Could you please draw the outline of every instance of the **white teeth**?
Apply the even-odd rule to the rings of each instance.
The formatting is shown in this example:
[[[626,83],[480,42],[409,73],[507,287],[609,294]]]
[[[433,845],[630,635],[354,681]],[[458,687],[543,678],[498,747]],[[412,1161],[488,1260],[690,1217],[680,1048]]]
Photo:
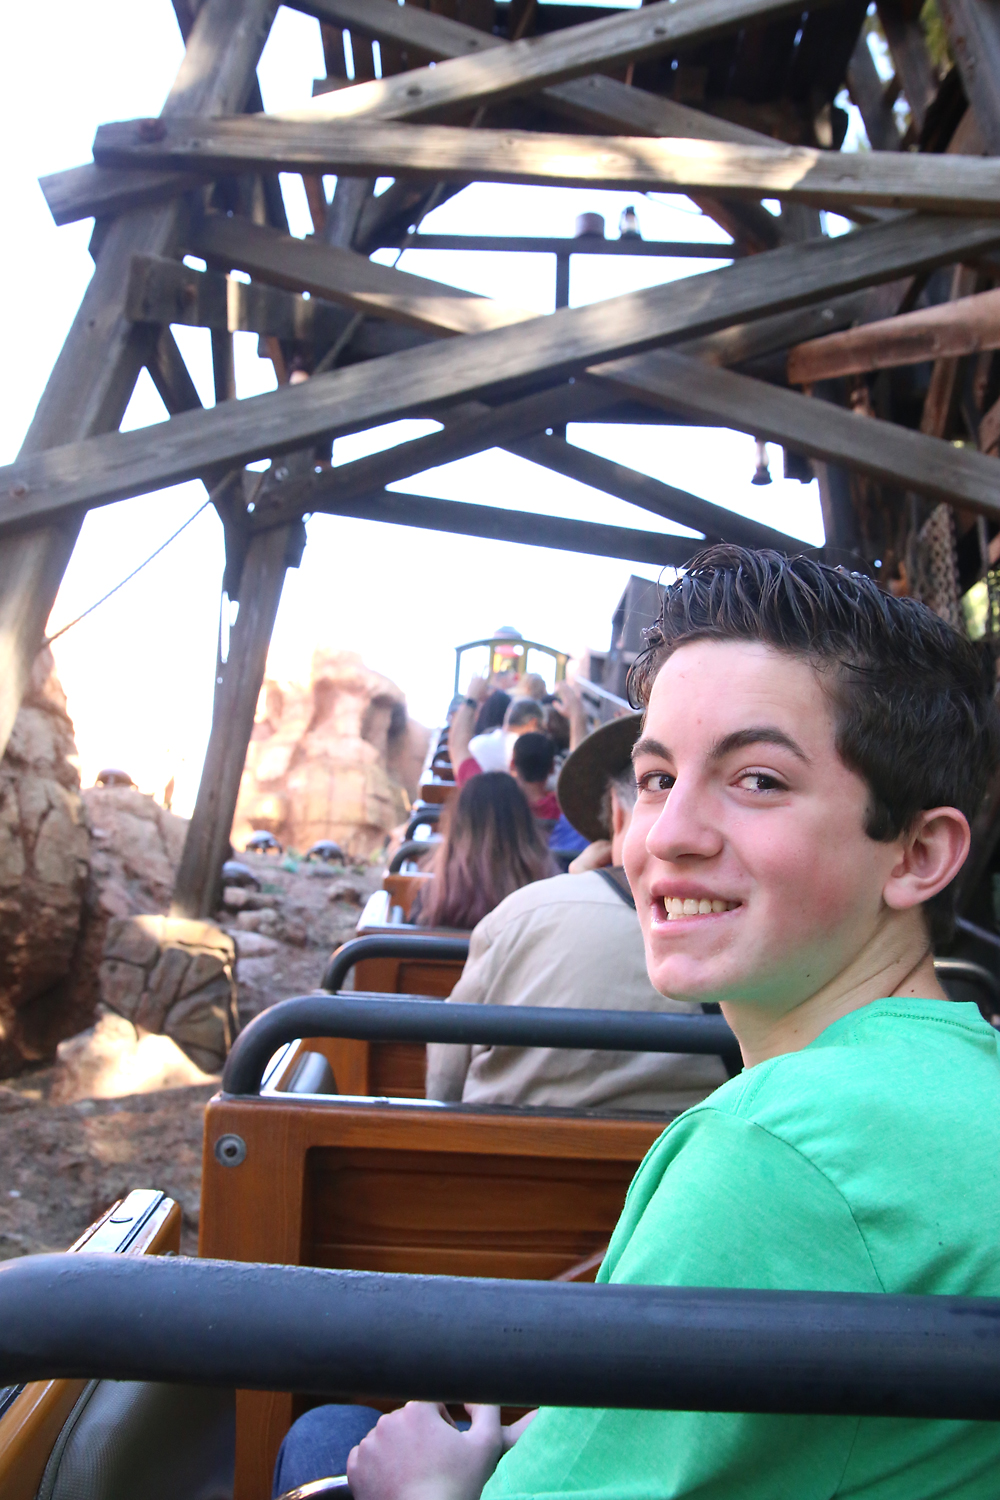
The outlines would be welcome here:
[[[679,918],[700,915],[721,914],[734,908],[739,903],[731,902],[720,899],[671,897],[662,899],[667,921],[675,920]]]

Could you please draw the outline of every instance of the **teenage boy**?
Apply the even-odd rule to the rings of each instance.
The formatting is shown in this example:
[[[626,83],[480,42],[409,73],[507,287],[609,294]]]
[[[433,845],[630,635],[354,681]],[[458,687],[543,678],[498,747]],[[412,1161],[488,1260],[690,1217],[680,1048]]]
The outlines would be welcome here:
[[[742,1047],[746,1070],[669,1126],[635,1177],[599,1281],[870,1292],[1000,1296],[1000,1065],[996,1035],[972,1005],[949,1003],[933,973],[933,939],[949,928],[952,886],[969,850],[969,825],[999,751],[992,693],[976,649],[915,601],[885,595],[870,580],[810,561],[725,547],[706,551],[665,595],[661,618],[635,676],[646,719],[634,756],[639,795],[624,853],[655,987],[677,999],[719,1002]],[[998,1492],[1000,1429],[996,1423],[544,1408],[523,1432],[503,1433],[494,1408],[474,1408],[471,1431],[459,1434],[433,1405],[415,1403],[384,1418],[351,1454],[347,1471],[356,1500],[460,1500],[568,1496],[599,1500],[827,1500],[831,1496],[875,1500],[986,1500]]]

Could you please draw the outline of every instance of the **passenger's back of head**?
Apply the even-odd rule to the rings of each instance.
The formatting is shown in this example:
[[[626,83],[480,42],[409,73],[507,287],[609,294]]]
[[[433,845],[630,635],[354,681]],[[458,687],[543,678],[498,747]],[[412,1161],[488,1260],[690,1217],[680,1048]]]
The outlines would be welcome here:
[[[474,722],[472,734],[476,736],[487,733],[502,726],[512,701],[509,695],[501,690],[492,690],[481,703]]]
[[[524,886],[555,873],[555,865],[540,834],[525,795],[512,777],[504,772],[486,772],[469,780],[445,813],[442,828],[444,840],[436,849],[431,868],[433,879],[426,894],[422,894],[414,919],[421,925],[472,928],[510,894]]]
[[[512,770],[520,783],[535,786],[546,783],[553,771],[555,762],[555,746],[547,735],[537,732],[526,732],[515,741],[512,753]]]
[[[532,698],[516,698],[509,705],[504,720],[504,727],[510,730],[524,730],[528,725],[540,729],[544,721],[544,710],[541,704]]]

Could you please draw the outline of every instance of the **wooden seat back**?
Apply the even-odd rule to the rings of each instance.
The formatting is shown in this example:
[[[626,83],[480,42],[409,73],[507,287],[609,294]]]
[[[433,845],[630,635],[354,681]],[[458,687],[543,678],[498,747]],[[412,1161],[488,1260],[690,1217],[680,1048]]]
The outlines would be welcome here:
[[[457,795],[458,789],[457,784],[452,780],[447,780],[434,776],[421,782],[419,792],[421,800],[427,803],[443,805],[448,803]]]
[[[329,1062],[340,1094],[424,1099],[425,1092],[426,1049],[423,1044],[408,1042],[372,1042],[343,1038],[310,1040],[309,1050],[321,1053]],[[465,960],[418,957],[381,957],[360,959],[353,969],[353,989],[384,994],[413,994],[447,999],[461,975]],[[372,906],[372,897],[358,926],[358,936],[386,933],[395,936],[408,932],[421,936],[457,936],[451,930],[419,927],[410,924],[366,923],[365,918]],[[301,1056],[295,1049],[289,1053],[276,1086],[287,1087]],[[381,915],[385,905],[376,909],[376,915]],[[407,877],[391,876],[388,881]],[[375,898],[387,893],[376,892]]]
[[[53,1447],[88,1382],[82,1379],[58,1379],[28,1383],[21,1387],[0,1391],[0,1493],[4,1500],[35,1500]],[[156,1191],[138,1190],[112,1205],[70,1248],[70,1253],[100,1251],[106,1253],[145,1254],[177,1253],[180,1247],[181,1209],[175,1201]]]
[[[380,1271],[549,1279],[569,1274],[592,1276],[618,1218],[631,1177],[666,1121],[659,1117],[618,1118],[541,1112],[267,1094],[257,1097],[216,1096],[207,1107],[199,1254],[211,1257]],[[237,1500],[265,1500],[278,1445],[298,1409],[290,1395],[247,1392],[237,1398]],[[237,1166],[224,1165],[223,1136],[242,1140],[246,1154]]]

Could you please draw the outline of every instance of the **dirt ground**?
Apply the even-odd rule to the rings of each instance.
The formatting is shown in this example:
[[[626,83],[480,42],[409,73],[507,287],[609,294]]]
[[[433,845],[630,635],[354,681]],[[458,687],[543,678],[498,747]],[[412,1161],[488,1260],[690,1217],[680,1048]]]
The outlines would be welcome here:
[[[55,1070],[50,1067],[0,1085],[0,1261],[34,1253],[64,1250],[105,1208],[133,1188],[160,1188],[178,1201],[183,1208],[182,1253],[196,1255],[204,1107],[214,1090],[214,1084],[166,1090],[116,1099],[84,1100],[62,1105],[50,1105],[46,1098]]]
[[[216,1087],[212,1083],[61,1104],[48,1100],[59,1067],[38,1069],[0,1083],[0,1260],[64,1249],[115,1200],[134,1188],[159,1188],[178,1201],[183,1208],[182,1253],[196,1254],[197,1244],[204,1106]],[[242,1024],[275,1001],[317,988],[332,950],[353,934],[363,900],[381,883],[381,870],[371,867],[328,870],[309,865],[289,870],[261,857],[240,855],[260,880],[262,905],[253,910],[223,910],[216,919],[232,933],[237,942],[237,981]]]

